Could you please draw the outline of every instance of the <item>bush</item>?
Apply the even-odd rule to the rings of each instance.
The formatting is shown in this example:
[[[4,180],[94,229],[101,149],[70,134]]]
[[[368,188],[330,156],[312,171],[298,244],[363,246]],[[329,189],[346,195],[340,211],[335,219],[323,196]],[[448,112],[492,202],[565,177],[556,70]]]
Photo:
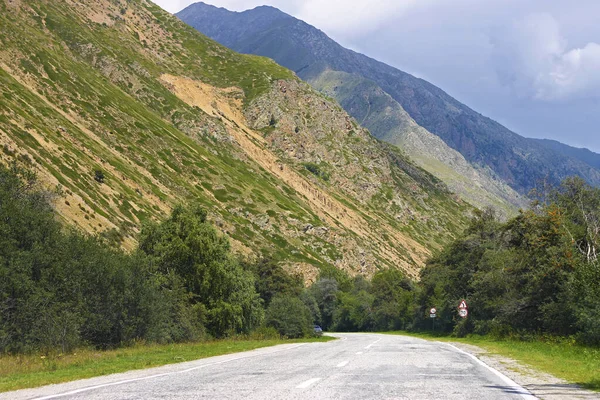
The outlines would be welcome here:
[[[282,337],[293,338],[299,338],[309,336],[313,330],[313,325],[310,311],[306,305],[297,297],[285,296],[278,295],[272,299],[271,303],[266,312],[266,326],[276,329]]]
[[[102,183],[104,183],[105,177],[105,176],[102,170],[95,170],[94,173],[94,178],[97,182]]]
[[[280,338],[280,334],[276,328],[263,326],[256,329],[249,334],[248,337],[251,340],[271,340]]]
[[[91,345],[97,348],[110,348],[141,341],[164,343],[204,339],[210,333],[221,336],[230,332],[247,332],[262,323],[263,311],[251,274],[243,270],[231,256],[228,243],[205,221],[206,213],[199,209],[176,208],[170,219],[163,223],[146,228],[141,242],[146,253],[139,251],[129,254],[109,246],[106,239],[84,236],[74,231],[65,231],[56,219],[49,201],[51,195],[36,189],[34,175],[26,171],[14,169],[10,171],[0,166],[0,353],[68,351],[79,346]]]
[[[261,301],[254,288],[254,278],[250,272],[244,270],[231,254],[229,241],[218,233],[214,227],[206,221],[207,211],[197,206],[188,208],[181,206],[174,207],[171,217],[160,224],[148,224],[141,232],[140,249],[151,258],[159,273],[164,274],[174,273],[179,277],[188,294],[190,304],[202,304],[206,312],[206,326],[210,334],[217,337],[222,337],[237,333],[247,333],[262,323],[263,313]]]
[[[313,163],[303,163],[304,167],[310,172],[316,176],[324,180],[324,181],[328,181],[330,178],[330,174],[323,170],[320,165]]]

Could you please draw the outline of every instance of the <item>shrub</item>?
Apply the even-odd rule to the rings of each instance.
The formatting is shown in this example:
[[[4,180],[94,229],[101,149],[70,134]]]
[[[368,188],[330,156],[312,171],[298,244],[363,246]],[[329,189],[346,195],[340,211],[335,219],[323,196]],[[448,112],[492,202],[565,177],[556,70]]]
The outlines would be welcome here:
[[[328,181],[330,177],[330,174],[323,170],[320,166],[320,165],[313,163],[303,163],[304,167],[310,172],[316,176],[324,180],[324,181]]]
[[[299,338],[309,336],[312,331],[312,319],[310,311],[306,305],[297,297],[285,296],[278,295],[272,299],[271,303],[267,309],[266,314],[266,326],[271,327],[276,329],[282,337],[293,338]]]
[[[94,173],[94,178],[97,182],[102,183],[104,183],[105,177],[105,176],[102,170],[95,170]]]

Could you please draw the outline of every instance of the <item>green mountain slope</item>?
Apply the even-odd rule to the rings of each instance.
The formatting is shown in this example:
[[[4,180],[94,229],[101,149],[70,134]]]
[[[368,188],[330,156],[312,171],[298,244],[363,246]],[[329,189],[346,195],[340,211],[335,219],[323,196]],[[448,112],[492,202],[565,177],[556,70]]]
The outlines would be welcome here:
[[[566,176],[579,175],[595,186],[600,184],[600,171],[573,155],[542,144],[536,140],[523,138],[492,120],[483,116],[461,103],[430,83],[365,56],[344,48],[317,29],[272,7],[261,7],[241,13],[231,12],[201,3],[197,3],[176,14],[183,20],[223,44],[237,51],[271,57],[280,64],[294,71],[303,79],[309,82],[321,81],[328,71],[344,72],[373,82],[401,106],[418,125],[441,138],[449,147],[459,152],[477,170],[493,180],[499,179],[521,194],[525,194],[542,181],[558,184]],[[370,126],[366,124],[376,136],[395,142],[397,133],[390,132],[388,121],[381,119]],[[352,91],[352,103],[357,104],[365,94],[360,85]],[[356,117],[360,113],[365,114],[364,106],[359,112],[353,113],[346,104],[346,110]],[[408,122],[400,122],[399,128]],[[492,191],[491,196],[500,194]]]
[[[141,224],[146,220],[163,218],[176,202],[196,202],[208,209],[211,220],[231,239],[237,252],[250,257],[268,253],[311,280],[322,268],[341,268],[352,274],[370,275],[379,268],[401,268],[414,277],[426,258],[463,228],[470,206],[454,199],[443,184],[390,147],[375,140],[339,107],[296,79],[291,72],[262,57],[239,55],[202,35],[146,0],[26,1],[3,1],[0,5],[0,160],[28,164],[48,187],[60,189],[54,203],[63,220],[88,232],[101,234],[127,248],[133,248]]]
[[[500,179],[488,168],[473,166],[457,151],[451,148],[440,138],[417,124],[396,100],[384,91],[374,82],[356,75],[338,71],[326,70],[318,76],[309,81],[313,87],[340,102],[341,106],[363,126],[367,127],[379,139],[398,146],[420,166],[446,183],[451,190],[479,208],[492,207],[505,217],[515,214],[517,207],[526,207],[526,200]]]

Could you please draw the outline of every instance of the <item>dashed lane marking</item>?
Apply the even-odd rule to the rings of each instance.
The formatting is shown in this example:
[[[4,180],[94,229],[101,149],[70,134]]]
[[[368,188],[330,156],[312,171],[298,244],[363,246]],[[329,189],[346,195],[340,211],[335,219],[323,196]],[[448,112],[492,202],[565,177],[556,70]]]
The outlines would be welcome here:
[[[307,388],[322,379],[320,378],[312,378],[296,386],[296,388],[301,389],[303,389]]]
[[[376,344],[382,340],[382,338],[379,339],[365,347],[365,349],[369,349]]]

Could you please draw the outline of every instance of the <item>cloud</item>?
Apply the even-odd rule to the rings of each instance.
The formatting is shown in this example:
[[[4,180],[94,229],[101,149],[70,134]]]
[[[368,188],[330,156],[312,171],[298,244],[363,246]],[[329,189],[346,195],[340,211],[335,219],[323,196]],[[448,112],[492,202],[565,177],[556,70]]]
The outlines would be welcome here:
[[[423,6],[437,0],[373,0],[369,1],[355,0],[331,0],[327,1],[317,0],[308,0],[296,2],[299,8],[296,16],[325,31],[335,36],[342,35],[346,37],[355,37],[379,29],[382,24],[391,19],[400,19],[406,12],[415,8]]]
[[[372,0],[367,2],[362,0],[330,0],[326,1],[320,0],[202,0],[208,3],[235,11],[241,11],[261,5],[268,4],[274,6],[315,26],[334,36],[339,35],[346,37],[354,37],[378,29],[381,24],[389,20],[401,18],[407,11],[441,1],[442,0]],[[159,5],[170,12],[177,12],[189,5],[199,0],[153,0]]]
[[[591,42],[580,48],[569,48],[567,39],[562,35],[560,25],[554,17],[546,12],[528,15],[511,23],[505,28],[494,30],[490,37],[493,46],[492,61],[501,83],[509,87],[519,96],[545,101],[562,101],[586,98],[600,98],[600,44]]]
[[[344,45],[429,80],[474,109],[505,124],[525,136],[550,137],[577,145],[586,145],[599,152],[600,100],[600,26],[597,22],[600,11],[600,0],[578,0],[574,3],[563,0],[394,0],[375,0],[370,2],[354,0],[203,0],[238,12],[264,4],[272,5],[317,27]],[[198,0],[152,0],[171,12],[175,12]]]

